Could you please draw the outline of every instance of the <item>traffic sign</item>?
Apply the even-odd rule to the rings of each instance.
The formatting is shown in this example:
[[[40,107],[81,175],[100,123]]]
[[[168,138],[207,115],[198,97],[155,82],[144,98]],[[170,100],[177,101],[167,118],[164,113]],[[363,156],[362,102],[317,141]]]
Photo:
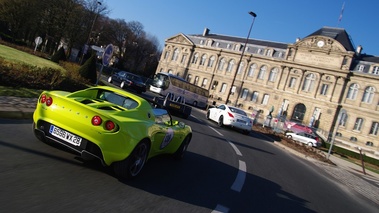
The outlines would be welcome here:
[[[112,44],[110,44],[105,48],[102,58],[102,62],[104,66],[108,66],[113,55],[113,49],[114,49]]]

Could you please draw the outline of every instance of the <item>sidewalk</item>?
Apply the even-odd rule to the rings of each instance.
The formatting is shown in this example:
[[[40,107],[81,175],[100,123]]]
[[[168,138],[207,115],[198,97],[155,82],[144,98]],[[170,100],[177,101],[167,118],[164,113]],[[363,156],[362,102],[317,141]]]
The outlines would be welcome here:
[[[283,145],[279,142],[275,142],[274,144],[283,149],[293,154],[313,162],[313,163],[321,168],[334,178],[350,188],[354,190],[379,205],[379,174],[370,171],[365,169],[366,174],[363,173],[362,166],[347,161],[335,155],[330,155],[329,159],[337,165],[335,166],[310,158]],[[7,96],[0,96],[0,118],[27,119],[31,119],[37,102],[37,98],[23,98]]]

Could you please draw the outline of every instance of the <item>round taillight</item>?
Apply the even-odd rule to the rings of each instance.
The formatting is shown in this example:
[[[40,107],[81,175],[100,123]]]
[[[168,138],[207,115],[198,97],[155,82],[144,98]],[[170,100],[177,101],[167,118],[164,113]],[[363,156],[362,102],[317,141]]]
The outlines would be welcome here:
[[[113,130],[115,127],[115,123],[111,121],[107,121],[105,125],[106,130]]]
[[[53,101],[54,100],[50,97],[49,96],[46,100],[46,105],[48,106],[52,105]]]
[[[41,97],[40,101],[41,103],[45,103],[46,101],[46,96],[44,93]]]
[[[93,120],[91,121],[93,125],[98,126],[102,123],[102,120],[100,116],[95,116],[91,119]]]

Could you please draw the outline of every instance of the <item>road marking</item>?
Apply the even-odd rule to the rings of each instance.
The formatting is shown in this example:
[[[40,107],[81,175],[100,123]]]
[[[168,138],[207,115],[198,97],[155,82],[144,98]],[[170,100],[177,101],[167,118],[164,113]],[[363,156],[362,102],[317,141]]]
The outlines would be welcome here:
[[[219,204],[216,206],[216,208],[210,213],[224,213],[229,212],[229,208],[226,207]]]
[[[207,126],[221,136],[222,136],[224,135],[212,127],[211,126]]]
[[[239,192],[241,191],[245,181],[246,173],[246,164],[245,162],[240,160],[239,163],[239,171],[235,180],[235,181],[232,186],[231,189],[235,191]]]
[[[232,147],[235,151],[237,155],[242,156],[242,154],[236,146],[231,142],[227,140],[227,141]]]

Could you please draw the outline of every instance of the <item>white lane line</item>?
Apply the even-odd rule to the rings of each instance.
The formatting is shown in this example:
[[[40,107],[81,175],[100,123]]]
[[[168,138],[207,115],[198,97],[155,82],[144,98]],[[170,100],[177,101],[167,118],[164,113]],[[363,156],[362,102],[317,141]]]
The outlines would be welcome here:
[[[239,192],[241,191],[245,181],[246,173],[246,164],[245,162],[240,160],[239,163],[239,171],[235,180],[235,181],[232,186],[231,189],[235,191]]]
[[[229,212],[229,208],[226,207],[219,204],[216,206],[216,208],[210,213],[225,213]]]
[[[207,126],[221,136],[222,136],[224,135],[212,127],[211,126]]]
[[[233,146],[232,147],[236,153],[237,155],[242,156],[242,154],[236,146],[231,142],[227,140],[227,142],[231,145],[229,146]]]

